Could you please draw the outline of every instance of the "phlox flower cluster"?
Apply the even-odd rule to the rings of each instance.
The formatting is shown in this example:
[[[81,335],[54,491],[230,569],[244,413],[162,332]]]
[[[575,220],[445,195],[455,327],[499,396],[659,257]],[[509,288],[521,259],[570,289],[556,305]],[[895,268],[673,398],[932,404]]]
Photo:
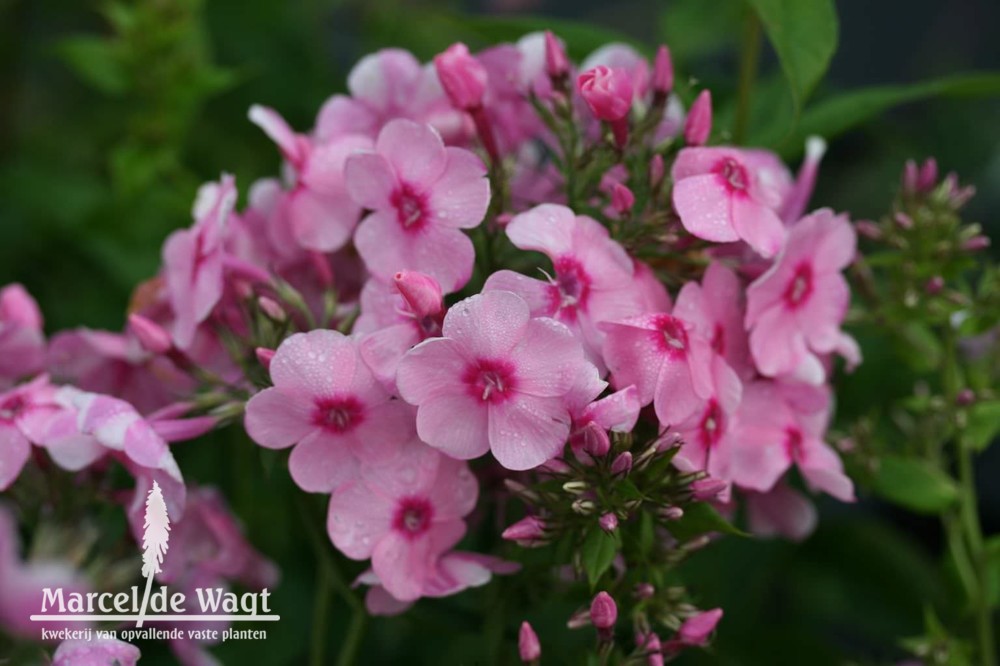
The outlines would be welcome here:
[[[576,512],[610,534],[634,518],[626,507],[605,507],[586,490],[589,471],[608,469],[617,482],[662,453],[688,502],[709,501],[733,515],[744,504],[751,530],[801,539],[816,521],[801,487],[851,502],[855,494],[837,453],[823,440],[834,408],[830,386],[838,355],[851,367],[861,360],[857,345],[841,328],[851,296],[842,272],[855,258],[855,231],[847,216],[827,209],[806,212],[824,146],[813,139],[797,177],[769,151],[713,144],[711,96],[676,90],[669,52],[663,47],[651,63],[628,46],[609,44],[575,66],[552,34],[534,34],[475,53],[459,43],[425,65],[406,52],[389,48],[366,57],[349,73],[347,93],[327,100],[310,130],[295,130],[272,108],[254,105],[248,116],[277,145],[282,177],[253,182],[241,197],[232,175],[201,187],[192,208],[193,223],[165,240],[159,274],[136,289],[125,332],[76,330],[44,340],[38,307],[18,284],[0,292],[0,491],[11,487],[31,464],[33,446],[70,473],[120,463],[135,477],[135,493],[122,500],[141,539],[141,501],[154,479],[163,488],[181,546],[173,545],[160,578],[183,586],[220,579],[272,585],[277,573],[245,540],[214,489],[187,487],[169,445],[239,420],[261,448],[287,450],[288,473],[301,491],[329,496],[326,529],[333,548],[368,567],[360,576],[372,614],[400,613],[422,597],[444,597],[518,571],[517,563],[460,546],[469,530],[491,529],[482,516],[507,493],[498,477],[523,485],[547,474],[580,474]],[[635,649],[665,655],[705,643],[723,613],[687,607],[675,613],[677,636],[661,640],[647,625]],[[527,546],[552,541],[553,520],[538,506],[504,535]],[[601,641],[612,640],[618,616],[607,593],[590,611]],[[206,542],[230,556],[170,560],[174,553],[201,553]],[[536,660],[540,641],[526,624],[521,652]],[[675,520],[682,511],[664,500],[659,515]]]

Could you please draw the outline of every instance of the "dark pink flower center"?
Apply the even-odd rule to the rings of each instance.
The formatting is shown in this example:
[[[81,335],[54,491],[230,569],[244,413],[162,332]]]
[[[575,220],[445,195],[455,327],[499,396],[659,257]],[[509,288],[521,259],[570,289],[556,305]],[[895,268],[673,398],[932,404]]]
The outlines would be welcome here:
[[[414,538],[426,532],[430,527],[434,512],[433,505],[424,497],[408,497],[401,500],[397,506],[393,521],[393,528],[409,538]]]
[[[486,359],[482,359],[468,367],[463,378],[472,396],[484,402],[497,403],[506,400],[515,386],[516,379],[513,365],[510,362]]]
[[[0,403],[0,422],[7,423],[12,423],[24,409],[26,405],[25,401],[19,394],[8,398],[2,403]]]
[[[790,427],[786,429],[786,439],[785,444],[788,458],[796,462],[800,461],[802,454],[803,436],[800,430],[794,427]]]
[[[553,310],[564,314],[574,320],[578,309],[585,309],[590,290],[591,278],[576,259],[572,257],[562,257],[554,262],[556,276],[550,286],[550,298]]]
[[[749,187],[750,182],[748,173],[744,167],[737,161],[730,156],[721,160],[715,167],[715,172],[724,182],[727,188],[731,192],[745,192]]]
[[[724,420],[724,415],[717,401],[712,398],[709,402],[699,426],[700,435],[703,443],[707,449],[711,449],[720,440],[723,433]]]
[[[409,185],[405,183],[392,194],[391,202],[397,212],[397,220],[404,230],[413,231],[418,231],[425,225],[427,217],[427,201],[424,195],[412,189]]]
[[[809,263],[803,263],[798,266],[792,279],[789,283],[784,294],[784,299],[790,308],[794,309],[800,306],[809,296],[812,292],[813,288],[813,277],[812,268]]]
[[[314,424],[336,434],[346,433],[359,425],[364,419],[364,406],[358,399],[351,396],[332,398],[324,398],[316,401],[313,417]]]
[[[723,356],[725,352],[725,330],[721,323],[716,323],[714,327],[713,333],[711,341],[711,345],[714,351]]]
[[[659,339],[662,351],[673,357],[685,356],[688,345],[688,336],[682,322],[678,319],[669,315],[661,315],[656,322],[657,329],[660,333]]]

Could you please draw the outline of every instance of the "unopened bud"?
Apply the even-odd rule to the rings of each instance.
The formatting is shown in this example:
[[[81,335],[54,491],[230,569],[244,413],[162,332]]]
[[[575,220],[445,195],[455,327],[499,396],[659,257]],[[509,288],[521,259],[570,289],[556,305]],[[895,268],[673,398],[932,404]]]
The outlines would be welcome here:
[[[563,484],[562,489],[566,492],[572,494],[581,494],[587,490],[587,484],[582,481],[571,481]]]
[[[942,276],[934,276],[925,282],[924,288],[925,292],[930,295],[934,295],[938,294],[944,289],[945,282]]]
[[[689,110],[684,129],[684,136],[688,146],[700,146],[706,143],[710,135],[712,127],[712,104],[710,91],[704,89],[698,96]]]
[[[682,508],[677,506],[670,506],[659,509],[658,513],[666,520],[671,521],[675,521],[680,519],[684,516],[684,512]]]
[[[706,645],[710,636],[723,616],[721,607],[696,614],[684,621],[678,631],[678,639],[684,644],[690,646],[702,646]]]
[[[674,82],[674,70],[671,55],[669,50],[665,45],[661,45],[657,51],[654,61],[651,85],[654,93],[664,97],[670,93],[673,88]]]
[[[287,318],[287,314],[280,304],[268,297],[264,296],[260,296],[257,300],[258,305],[261,311],[269,318],[276,322],[284,322]]]
[[[971,252],[979,251],[988,248],[991,244],[990,239],[984,235],[978,235],[968,239],[962,243],[962,249]]]
[[[528,664],[539,661],[541,654],[541,647],[538,637],[529,622],[523,621],[520,627],[518,641],[519,656],[523,663]]]
[[[857,232],[861,235],[872,240],[878,240],[882,238],[883,234],[881,228],[874,222],[870,220],[859,220],[855,225]]]
[[[727,489],[728,485],[726,482],[719,479],[708,477],[692,482],[691,487],[693,498],[697,501],[712,501],[718,499],[719,495]]]
[[[600,527],[607,532],[614,532],[618,526],[618,517],[613,513],[604,513],[600,518],[598,522]]]
[[[635,586],[633,592],[634,597],[641,600],[650,598],[654,596],[656,590],[652,584],[644,582],[645,583],[640,583]]]
[[[606,591],[600,591],[593,599],[590,608],[590,618],[592,623],[596,628],[605,630],[613,628],[617,622],[618,612],[617,606],[613,598]]]
[[[911,217],[902,211],[899,211],[894,214],[893,219],[900,228],[904,230],[908,230],[913,229],[914,223]]]
[[[634,205],[635,201],[635,197],[631,190],[626,186],[620,183],[615,183],[611,189],[611,198],[612,206],[619,215],[625,215],[629,213]]]
[[[590,500],[580,498],[574,501],[571,506],[571,509],[575,512],[581,515],[590,515],[596,510],[596,506],[594,502]]]
[[[511,525],[504,530],[501,535],[503,539],[511,541],[532,543],[541,541],[545,535],[545,522],[536,516],[528,516]]]
[[[958,406],[968,406],[975,402],[976,398],[975,392],[969,388],[963,388],[958,393],[955,399]]]
[[[129,314],[128,319],[129,329],[145,350],[153,354],[163,354],[169,351],[172,347],[171,337],[164,328],[150,319],[138,314]]]
[[[546,71],[549,77],[553,79],[558,79],[568,75],[570,68],[570,63],[564,48],[558,38],[550,31],[546,31],[544,35]]]
[[[627,475],[631,469],[633,464],[631,452],[625,451],[617,456],[612,463],[610,470],[612,475],[619,476]]]
[[[255,354],[258,361],[265,369],[269,370],[271,362],[275,355],[275,350],[259,347],[255,349]]]
[[[442,290],[438,282],[431,276],[415,271],[400,271],[395,274],[393,280],[395,287],[399,291],[411,312],[419,318],[438,315],[443,311],[443,303]]]
[[[434,58],[434,65],[442,87],[454,107],[467,111],[481,107],[487,84],[488,74],[483,65],[471,55],[465,44],[456,43]]]
[[[603,457],[608,454],[611,444],[608,434],[604,429],[592,420],[581,431],[583,449],[593,458]]]

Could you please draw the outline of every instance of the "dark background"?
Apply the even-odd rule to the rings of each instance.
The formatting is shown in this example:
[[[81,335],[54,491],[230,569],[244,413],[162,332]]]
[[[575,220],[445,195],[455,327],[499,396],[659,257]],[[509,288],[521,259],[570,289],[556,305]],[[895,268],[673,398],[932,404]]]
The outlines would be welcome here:
[[[50,331],[81,325],[119,330],[132,286],[156,272],[161,241],[171,229],[190,224],[189,209],[198,183],[230,170],[244,189],[254,178],[276,173],[280,161],[270,142],[245,117],[255,101],[277,107],[295,127],[307,130],[324,98],[343,89],[346,73],[361,55],[384,46],[403,46],[425,61],[456,39],[481,48],[498,34],[485,18],[523,15],[581,22],[628,37],[648,49],[668,39],[681,73],[711,85],[720,108],[735,89],[741,10],[737,0],[678,0],[658,3],[555,0],[500,0],[472,2],[193,0],[105,3],[74,0],[0,0],[0,284],[20,280],[40,300]],[[767,664],[891,663],[901,658],[897,638],[922,633],[925,603],[962,627],[955,586],[942,562],[937,523],[888,508],[863,494],[853,507],[821,499],[821,528],[803,544],[729,538],[692,561],[690,586],[703,606],[726,608],[714,653],[686,659],[684,663]],[[1000,105],[995,98],[924,101],[900,107],[832,141],[813,203],[850,211],[855,218],[878,216],[890,202],[904,159],[933,156],[980,192],[967,211],[999,242],[996,213],[1000,206]],[[216,653],[228,663],[303,663],[311,640],[317,553],[305,526],[322,526],[323,503],[295,492],[282,469],[250,447],[239,433],[225,433],[179,447],[178,456],[188,478],[221,485],[258,546],[281,565],[285,580],[275,599],[284,618],[266,642],[225,645]],[[911,82],[968,71],[1000,70],[1000,4],[993,0],[881,2],[839,1],[840,47],[815,98],[870,85]],[[452,600],[424,603],[422,613],[373,623],[366,634],[363,663],[482,663],[515,660],[514,633],[521,618],[493,585]],[[541,635],[546,663],[560,663],[569,648],[590,639],[563,629],[573,605],[553,599],[528,613]],[[842,423],[867,403],[885,398],[880,380],[893,369],[891,354],[875,347],[842,396]],[[1000,519],[1000,457],[993,448],[978,465],[986,532],[996,533]],[[786,104],[782,86],[775,59],[765,48],[757,102],[765,115]],[[328,656],[336,653],[347,622],[346,607],[334,600],[325,629]],[[156,646],[145,646],[144,663],[170,662]],[[599,35],[587,35],[592,44],[569,41],[576,58],[586,53]]]

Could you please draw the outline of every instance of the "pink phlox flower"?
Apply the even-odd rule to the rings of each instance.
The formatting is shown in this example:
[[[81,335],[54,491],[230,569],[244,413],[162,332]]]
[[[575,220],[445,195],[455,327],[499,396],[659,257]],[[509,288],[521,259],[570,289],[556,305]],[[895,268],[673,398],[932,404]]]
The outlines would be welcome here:
[[[225,174],[219,183],[209,183],[200,189],[193,210],[195,224],[190,228],[172,232],[163,246],[163,271],[169,300],[175,316],[173,335],[179,348],[185,348],[191,344],[196,328],[207,319],[222,298],[224,286],[225,235],[228,221],[236,202],[237,193],[234,178]]]
[[[466,464],[446,456],[414,440],[409,443],[389,462],[361,465],[359,478],[342,486],[331,496],[327,525],[330,537],[336,547],[348,557],[359,560],[371,558],[372,569],[387,592],[400,601],[412,601],[420,597],[435,575],[438,558],[453,547],[465,534],[466,526],[463,518],[474,509],[478,493],[478,483]]]
[[[506,270],[499,271],[488,278],[483,291],[503,290],[517,293],[529,304],[532,316],[550,317],[565,324],[580,338],[588,357],[603,373],[605,369],[601,353],[604,336],[598,325],[602,322],[619,320],[641,313],[643,309],[642,299],[635,287],[634,267],[631,259],[620,245],[611,239],[605,227],[589,217],[575,215],[570,209],[559,205],[543,204],[515,217],[506,227],[506,233],[516,247],[541,252],[551,259],[553,274],[543,281]]]
[[[713,350],[724,358],[741,378],[750,378],[755,371],[749,355],[748,337],[744,325],[745,300],[743,287],[735,273],[721,263],[713,262],[705,272],[701,284],[690,282],[684,285],[678,295],[673,314],[693,324],[696,332],[710,342]]]
[[[569,443],[578,458],[585,461],[590,459],[585,455],[586,431],[591,423],[603,430],[622,433],[632,431],[637,421],[641,407],[638,397],[638,392],[634,386],[629,386],[602,398],[598,398],[609,385],[600,376],[595,366],[589,365],[582,368],[576,382],[565,399],[572,421]]]
[[[663,312],[643,315],[600,325],[608,334],[604,346],[604,355],[616,387],[635,385],[642,405],[653,403],[657,417],[663,426],[677,425],[687,420],[722,396],[738,395],[739,378],[729,365],[711,349],[710,342],[696,332],[694,324]],[[725,397],[720,406],[729,402],[732,397]]]
[[[741,487],[758,492],[769,492],[787,470],[795,465],[811,489],[824,492],[842,501],[849,502],[854,500],[853,482],[844,474],[842,462],[836,452],[823,441],[827,429],[832,407],[829,389],[789,383],[761,380],[745,385],[742,402],[733,427],[735,445],[732,454],[733,480]]]
[[[287,217],[287,226],[304,249],[322,252],[336,251],[348,243],[361,215],[361,208],[347,193],[344,181],[344,164],[352,153],[372,149],[372,139],[360,134],[347,134],[322,142],[314,142],[302,135],[295,133],[273,109],[254,105],[249,112],[250,119],[264,130],[278,145],[291,171],[293,178],[290,191],[280,204],[279,215]]]
[[[854,364],[861,359],[856,344],[839,328],[849,306],[850,290],[842,272],[854,259],[856,244],[855,230],[844,215],[835,215],[830,209],[821,209],[792,226],[787,245],[772,267],[748,287],[745,324],[750,331],[750,349],[759,373],[769,377],[790,374],[801,380],[816,384],[823,382],[826,374],[817,355],[841,352]]]
[[[672,312],[673,305],[670,295],[663,284],[649,265],[637,259],[633,259],[635,283],[634,287],[642,304],[642,312]]]
[[[471,136],[471,124],[464,113],[454,108],[444,93],[433,64],[422,65],[410,52],[399,49],[384,49],[360,59],[348,76],[347,85],[350,96],[336,95],[325,102],[318,115],[314,135],[315,140],[325,142],[346,133],[361,133],[373,138],[392,120],[402,118],[430,124],[452,145],[462,143]]]
[[[135,666],[141,657],[139,648],[129,643],[113,638],[97,638],[85,640],[67,640],[60,643],[52,657],[52,666]]]
[[[30,382],[16,386],[0,394],[0,491],[6,490],[16,481],[31,455],[31,443],[40,443],[38,439],[38,431],[42,429],[50,416],[56,409],[53,402],[54,389],[49,382],[48,375],[40,375]]]
[[[780,250],[786,238],[786,229],[777,213],[791,186],[790,175],[777,158],[767,151],[722,147],[682,148],[675,161],[671,171],[674,182],[673,204],[685,229],[693,235],[708,241],[725,243],[743,240],[765,258],[774,257]]]
[[[582,348],[565,325],[548,318],[531,318],[528,303],[509,291],[490,291],[465,299],[450,308],[444,320],[442,337],[428,340],[411,349],[397,366],[397,384],[401,396],[417,407],[417,430],[422,440],[456,458],[471,459],[490,451],[506,469],[524,470],[538,466],[559,454],[569,435],[570,416],[564,400],[586,363]]]
[[[475,154],[461,148],[445,147],[439,134],[430,127],[407,120],[393,120],[380,133],[373,152],[356,154],[347,159],[346,180],[349,193],[357,203],[372,211],[360,224],[355,235],[355,244],[370,272],[376,277],[387,281],[398,271],[408,270],[422,272],[436,279],[447,294],[460,289],[471,276],[475,254],[471,240],[460,230],[477,226],[485,216],[490,198],[490,187],[484,164]]]
[[[46,351],[42,315],[35,301],[22,285],[14,283],[0,289],[0,389],[10,388],[17,380],[32,376],[44,369]]]
[[[354,334],[362,334],[359,342],[359,348],[362,358],[376,376],[391,392],[395,392],[395,381],[396,369],[400,360],[409,349],[426,339],[440,336],[445,312],[440,288],[433,278],[419,274],[437,288],[437,311],[429,311],[420,307],[415,308],[400,292],[399,275],[388,285],[374,278],[367,283],[361,293],[361,314],[355,323]]]
[[[432,571],[427,577],[420,597],[439,598],[457,594],[467,589],[483,586],[491,580],[493,574],[505,575],[514,573],[520,569],[520,565],[494,557],[477,553],[458,551],[450,551],[440,556],[435,563]],[[360,574],[352,586],[369,585],[365,598],[366,609],[374,616],[391,616],[400,614],[412,607],[414,601],[402,601],[392,596],[383,586],[372,568]]]
[[[356,476],[357,460],[382,460],[392,457],[399,446],[409,439],[413,430],[413,411],[402,402],[392,399],[361,359],[356,341],[335,331],[316,330],[293,335],[281,343],[270,365],[270,377],[275,385],[254,395],[246,406],[245,426],[250,437],[263,447],[279,449],[294,446],[289,459],[289,470],[296,483],[305,491],[329,493]]]

